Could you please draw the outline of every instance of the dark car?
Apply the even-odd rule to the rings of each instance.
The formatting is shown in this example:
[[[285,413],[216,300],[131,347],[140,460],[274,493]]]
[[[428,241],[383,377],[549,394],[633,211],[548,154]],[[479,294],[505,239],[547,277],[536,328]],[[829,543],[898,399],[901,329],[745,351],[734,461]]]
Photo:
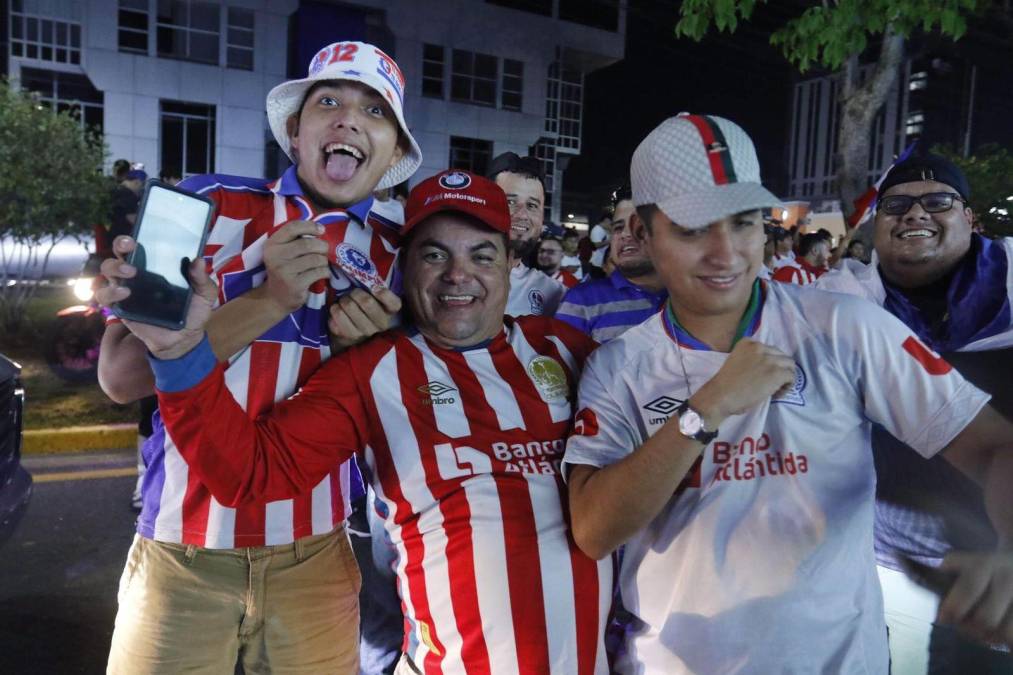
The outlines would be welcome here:
[[[32,478],[20,463],[22,435],[24,393],[19,378],[21,367],[0,354],[0,544],[6,541],[14,531],[26,508],[32,491]]]

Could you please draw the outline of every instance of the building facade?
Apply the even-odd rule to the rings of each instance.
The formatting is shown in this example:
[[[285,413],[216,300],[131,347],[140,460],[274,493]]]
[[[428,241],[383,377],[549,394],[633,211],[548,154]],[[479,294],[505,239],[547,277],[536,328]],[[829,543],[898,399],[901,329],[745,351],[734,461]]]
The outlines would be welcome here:
[[[144,164],[152,175],[162,168],[188,175],[207,172],[274,175],[287,163],[268,131],[263,101],[270,88],[287,78],[304,76],[309,59],[320,47],[337,40],[365,40],[377,44],[395,58],[406,76],[406,116],[426,160],[412,181],[416,182],[449,166],[482,172],[492,157],[504,151],[538,155],[546,168],[548,216],[559,222],[562,172],[568,159],[580,153],[584,75],[624,57],[625,3],[587,3],[575,0],[361,0],[344,2],[273,0],[5,0],[2,68],[15,85],[37,92],[41,101],[61,110],[78,109],[82,122],[102,130],[112,160],[121,157]]]
[[[870,142],[869,183],[874,183],[905,148],[916,142],[927,149],[936,144],[943,144],[965,153],[971,150],[971,135],[976,103],[975,90],[978,69],[968,60],[949,50],[922,48],[904,62],[883,108],[875,118]],[[817,211],[837,199],[835,154],[840,106],[838,99],[838,81],[833,75],[800,80],[793,89],[789,149],[789,198],[811,202]]]
[[[241,174],[262,173],[265,163],[266,116],[263,103],[268,90],[285,78],[289,15],[298,8],[295,0],[204,2],[188,0],[7,0],[7,73],[13,84],[39,93],[41,100],[60,109],[79,109],[82,122],[101,128],[112,160],[121,157],[144,164],[150,175],[164,168],[183,176],[212,171]]]

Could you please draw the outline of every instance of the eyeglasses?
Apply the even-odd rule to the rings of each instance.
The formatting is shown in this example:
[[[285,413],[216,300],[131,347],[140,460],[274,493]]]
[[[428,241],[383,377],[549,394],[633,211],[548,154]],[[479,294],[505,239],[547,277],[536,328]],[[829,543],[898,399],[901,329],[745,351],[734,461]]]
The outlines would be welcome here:
[[[903,215],[907,213],[916,201],[924,210],[929,213],[935,213],[944,212],[952,208],[954,200],[964,202],[963,198],[958,193],[935,192],[924,194],[920,196],[902,195],[892,195],[885,197],[880,200],[877,208],[889,215]]]

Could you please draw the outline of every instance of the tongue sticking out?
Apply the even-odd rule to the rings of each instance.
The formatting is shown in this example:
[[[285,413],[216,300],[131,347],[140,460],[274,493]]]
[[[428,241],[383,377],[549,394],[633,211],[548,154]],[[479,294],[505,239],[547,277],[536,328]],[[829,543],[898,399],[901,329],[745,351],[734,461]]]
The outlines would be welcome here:
[[[358,165],[358,161],[352,156],[338,152],[334,152],[328,158],[325,169],[329,178],[336,181],[346,181],[350,179]]]

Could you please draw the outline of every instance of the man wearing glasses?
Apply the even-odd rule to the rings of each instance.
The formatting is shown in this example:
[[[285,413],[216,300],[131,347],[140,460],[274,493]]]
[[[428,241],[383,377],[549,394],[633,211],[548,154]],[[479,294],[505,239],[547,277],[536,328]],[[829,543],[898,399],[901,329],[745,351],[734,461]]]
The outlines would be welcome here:
[[[882,185],[875,219],[874,258],[870,266],[846,259],[841,269],[821,277],[815,286],[865,296],[896,316],[970,381],[993,396],[992,405],[1007,417],[1013,416],[1013,326],[1010,263],[1013,258],[1013,238],[991,240],[972,232],[973,213],[967,204],[971,188],[961,170],[942,157],[928,155],[909,158],[892,169]],[[986,549],[995,546],[996,535],[987,518],[981,490],[941,458],[926,460],[879,428],[873,437],[878,478],[875,538],[881,581],[883,586],[895,673],[954,672],[1012,672],[1013,662],[1008,652],[968,642],[947,627],[934,624],[939,598],[910,584],[900,570],[898,559],[902,555],[936,567],[951,549]]]

